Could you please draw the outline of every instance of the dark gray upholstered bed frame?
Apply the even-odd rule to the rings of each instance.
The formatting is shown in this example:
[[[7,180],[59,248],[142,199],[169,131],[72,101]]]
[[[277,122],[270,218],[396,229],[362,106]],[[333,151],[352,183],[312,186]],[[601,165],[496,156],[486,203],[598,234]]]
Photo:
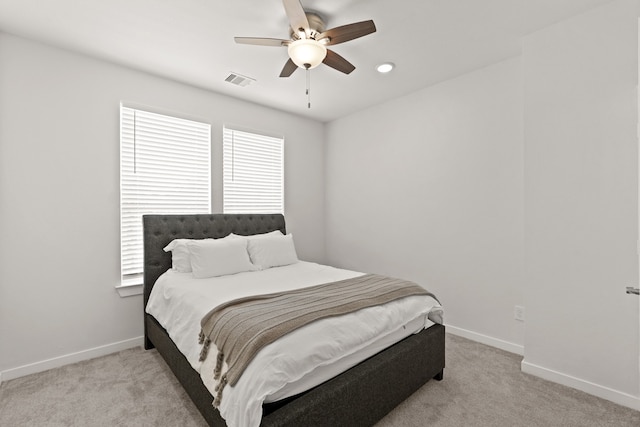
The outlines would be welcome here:
[[[324,383],[306,392],[285,400],[264,405],[261,426],[332,426],[371,426],[433,377],[441,381],[445,362],[444,326],[440,325],[433,326],[407,338]],[[143,216],[144,234],[144,303],[145,307],[154,284],[158,277],[171,267],[171,255],[162,250],[170,241],[177,238],[220,238],[232,233],[244,235],[258,234],[278,230],[286,233],[284,216],[277,214],[213,214],[209,215],[147,215]],[[177,348],[163,327],[151,316],[144,313],[145,349],[156,348],[183,386],[210,426],[223,426],[227,425],[212,404],[213,398],[185,357]]]

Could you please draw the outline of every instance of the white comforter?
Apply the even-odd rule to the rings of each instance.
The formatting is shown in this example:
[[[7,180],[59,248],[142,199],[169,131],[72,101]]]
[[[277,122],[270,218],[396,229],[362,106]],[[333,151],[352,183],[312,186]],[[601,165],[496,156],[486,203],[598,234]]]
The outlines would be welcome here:
[[[271,397],[281,398],[279,392],[288,384],[297,382],[306,374],[340,362],[356,352],[387,336],[391,336],[407,324],[426,315],[433,322],[442,323],[442,307],[430,296],[412,296],[380,306],[368,308],[346,315],[316,321],[287,335],[263,349],[249,365],[234,387],[226,386],[218,409],[229,427],[257,427],[261,420],[263,402]],[[212,344],[206,361],[198,362],[201,345],[197,344],[201,318],[217,305],[236,298],[310,286],[360,276],[360,273],[307,262],[299,262],[288,266],[205,279],[194,279],[191,273],[178,273],[170,269],[158,279],[151,293],[146,309],[168,331],[169,335],[194,368],[200,373],[204,384],[214,396],[215,384],[213,378],[217,349]],[[418,329],[431,325],[430,320],[424,320]]]

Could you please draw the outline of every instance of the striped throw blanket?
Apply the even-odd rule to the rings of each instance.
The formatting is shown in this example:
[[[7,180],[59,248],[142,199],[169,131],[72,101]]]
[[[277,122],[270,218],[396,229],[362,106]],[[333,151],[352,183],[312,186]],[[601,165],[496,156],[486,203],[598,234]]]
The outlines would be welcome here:
[[[383,304],[405,297],[415,295],[427,295],[434,296],[423,288],[411,282],[378,275],[367,274],[358,277],[290,291],[240,298],[217,306],[202,318],[199,342],[203,345],[199,361],[205,361],[211,341],[215,344],[219,352],[214,371],[214,379],[218,381],[214,406],[218,406],[225,384],[234,385],[241,376],[245,368],[262,348],[288,333],[309,323],[323,318],[345,314],[364,308]],[[225,361],[227,365],[226,373],[221,372]]]

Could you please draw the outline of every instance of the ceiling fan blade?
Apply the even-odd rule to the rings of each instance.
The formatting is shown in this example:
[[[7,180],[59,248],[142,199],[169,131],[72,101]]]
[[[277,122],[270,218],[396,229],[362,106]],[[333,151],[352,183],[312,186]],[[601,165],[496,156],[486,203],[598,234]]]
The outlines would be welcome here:
[[[348,61],[338,54],[328,49],[327,50],[327,54],[323,62],[326,65],[333,68],[346,74],[350,74],[356,67]]]
[[[304,10],[299,0],[283,0],[284,9],[290,23],[291,28],[293,29],[294,33],[298,33],[301,29],[306,32],[309,28],[309,23]]]
[[[234,37],[235,42],[241,44],[257,45],[266,46],[270,46],[279,47],[288,45],[290,42],[290,40],[277,39],[271,38],[266,38],[244,37]]]
[[[376,28],[373,20],[368,20],[337,27],[327,30],[316,37],[317,40],[327,37],[330,39],[327,45],[333,45],[345,42],[376,32]]]
[[[279,76],[280,77],[289,77],[298,67],[290,58],[286,63],[281,72]]]

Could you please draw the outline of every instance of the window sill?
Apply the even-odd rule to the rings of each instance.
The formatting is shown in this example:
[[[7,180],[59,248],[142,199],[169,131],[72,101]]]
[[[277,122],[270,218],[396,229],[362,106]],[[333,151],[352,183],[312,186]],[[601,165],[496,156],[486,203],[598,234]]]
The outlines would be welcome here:
[[[134,282],[130,282],[124,281],[118,286],[116,286],[116,290],[121,297],[127,297],[132,296],[139,295],[143,294],[143,287],[142,283]]]

